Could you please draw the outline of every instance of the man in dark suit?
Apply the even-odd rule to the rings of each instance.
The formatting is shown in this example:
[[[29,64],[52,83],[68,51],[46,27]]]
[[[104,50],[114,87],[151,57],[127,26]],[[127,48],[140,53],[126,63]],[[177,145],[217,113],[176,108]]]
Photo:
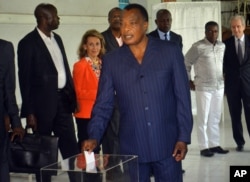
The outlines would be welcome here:
[[[157,29],[149,33],[148,35],[151,36],[162,39],[162,40],[166,40],[174,42],[176,42],[182,50],[183,45],[182,43],[182,39],[181,35],[174,33],[176,32],[171,31],[172,17],[171,12],[166,9],[161,9],[157,11],[155,22],[157,26]]]
[[[110,10],[108,14],[108,19],[109,25],[108,29],[103,32],[102,33],[103,36],[105,40],[105,48],[107,53],[121,46],[122,44],[122,40],[120,31],[121,15],[122,10],[120,8],[116,7]]]
[[[59,148],[64,159],[79,153],[76,139],[74,126],[73,122],[72,113],[75,109],[76,102],[72,79],[64,48],[63,43],[59,35],[53,32],[59,25],[59,19],[56,7],[50,4],[39,4],[36,8],[34,12],[37,22],[37,27],[20,41],[18,45],[18,54],[19,80],[22,99],[21,117],[26,118],[27,126],[42,135],[51,135],[53,131],[55,136],[59,136]],[[42,181],[50,181],[50,177],[49,175],[46,180]],[[74,181],[73,177],[71,175],[69,180]],[[37,180],[38,182],[40,177],[37,173]]]
[[[108,53],[122,46],[122,40],[120,31],[121,17],[122,10],[120,8],[116,7],[110,10],[108,14],[108,19],[109,25],[108,29],[103,32],[102,33],[103,36],[105,40],[105,45],[106,53]],[[103,138],[102,144],[103,152],[107,154],[119,154],[119,143],[118,139],[119,125],[119,112],[117,107],[115,107],[112,117],[111,122],[110,122],[108,127]],[[114,105],[117,106],[117,104]]]
[[[230,23],[231,29],[233,36],[226,40],[225,43],[226,46],[224,58],[224,63],[225,87],[225,91],[227,98],[232,125],[233,137],[237,145],[236,150],[241,152],[244,148],[245,141],[243,136],[242,117],[241,119],[242,109],[242,105],[244,109],[246,123],[249,135],[250,135],[250,73],[250,37],[244,34],[245,26],[245,20],[243,16],[237,15],[231,18]]]
[[[14,49],[12,43],[4,40],[0,39],[0,78],[0,182],[9,182],[10,180],[9,172],[8,157],[9,137],[5,126],[5,118],[10,122],[13,133],[11,140],[16,136],[20,136],[22,138],[24,134],[24,130],[22,126],[20,121],[18,108],[16,103],[15,90],[15,76],[14,53]]]
[[[116,7],[110,10],[108,16],[109,27],[106,31],[102,32],[102,34],[105,40],[105,44],[106,52],[107,53],[118,48],[122,45],[122,40],[120,30],[121,18],[121,14],[122,10],[120,8]],[[112,117],[104,136],[102,141],[102,145],[103,153],[108,154],[119,154],[119,141],[118,137],[119,127],[119,113],[117,105],[115,101],[115,106]]]
[[[105,45],[106,53],[108,53],[118,48],[123,44],[121,36],[120,28],[121,22],[121,15],[122,11],[120,8],[116,7],[110,10],[108,14],[108,19],[109,25],[108,29],[103,32],[102,33],[103,36],[105,40]],[[117,99],[115,99],[113,114],[112,115],[111,120],[108,125],[102,140],[102,149],[104,154],[120,154],[119,143],[119,123],[120,115],[119,113]],[[115,170],[112,170],[106,174],[106,176],[107,180],[111,180],[117,176],[121,176],[121,168],[116,167]],[[109,162],[109,166],[119,163],[119,159],[117,158],[111,158],[115,160]]]
[[[90,139],[84,142],[82,149],[91,151],[97,146],[101,139],[113,110],[114,95],[113,92],[116,91],[120,116],[120,129],[119,133],[120,145],[120,152],[124,155],[137,155],[139,160],[139,182],[150,181],[151,172],[153,172],[156,182],[163,181],[182,182],[181,160],[184,159],[187,152],[187,146],[191,141],[191,132],[193,123],[188,79],[185,69],[183,56],[179,47],[174,43],[170,42],[166,42],[147,36],[146,33],[148,26],[148,15],[146,9],[142,6],[138,4],[129,4],[125,8],[122,14],[121,32],[124,45],[121,47],[104,56],[102,72],[99,82],[97,100],[92,112],[93,116],[88,128],[88,132]],[[130,181],[137,181],[137,178]]]

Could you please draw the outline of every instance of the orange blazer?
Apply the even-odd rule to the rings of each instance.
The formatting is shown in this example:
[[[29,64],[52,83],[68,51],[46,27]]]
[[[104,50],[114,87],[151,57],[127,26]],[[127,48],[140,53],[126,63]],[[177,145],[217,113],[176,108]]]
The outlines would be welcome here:
[[[73,69],[73,78],[76,94],[77,102],[79,111],[74,113],[74,116],[78,118],[90,118],[93,106],[95,102],[97,93],[98,85],[99,80],[96,75],[92,69],[91,65],[89,64],[85,58],[82,58],[82,59],[75,63]]]

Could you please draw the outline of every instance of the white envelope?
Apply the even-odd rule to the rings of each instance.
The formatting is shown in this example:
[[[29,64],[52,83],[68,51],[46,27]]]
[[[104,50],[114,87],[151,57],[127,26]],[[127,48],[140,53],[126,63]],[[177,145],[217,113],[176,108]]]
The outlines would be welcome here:
[[[84,151],[84,153],[86,161],[86,172],[95,173],[97,173],[96,165],[95,160],[94,152],[89,153],[88,151]]]

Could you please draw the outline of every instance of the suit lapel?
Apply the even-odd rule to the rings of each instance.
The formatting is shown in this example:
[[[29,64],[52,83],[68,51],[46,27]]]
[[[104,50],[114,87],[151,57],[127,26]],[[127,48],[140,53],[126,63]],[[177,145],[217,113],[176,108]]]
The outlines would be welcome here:
[[[126,64],[133,68],[136,66],[134,65],[138,66],[137,60],[135,58],[133,54],[127,45],[123,45],[120,52],[121,56],[121,58],[125,64]],[[124,49],[124,51],[121,50]]]
[[[58,37],[59,36],[54,33],[54,37],[60,49],[62,55],[65,68],[66,70],[67,68],[66,69],[67,62],[66,53],[65,53],[63,45],[60,38]]]
[[[248,54],[250,51],[250,46],[249,48],[250,44],[249,46],[249,40],[248,36],[245,35],[245,48],[244,61],[245,62],[249,59],[249,55]]]
[[[67,59],[66,53],[64,48],[63,43],[60,37],[55,33],[54,32],[54,37],[61,51],[61,52],[63,59],[65,71],[67,82],[66,80],[66,85],[67,87],[71,87],[73,91],[73,81],[71,77],[71,73]]]
[[[170,37],[169,41],[174,41],[174,36],[172,32],[170,31],[169,35]]]
[[[237,50],[236,49],[234,36],[232,36],[229,42],[230,44],[228,47],[233,50],[230,50],[231,54],[231,55],[235,57],[236,56],[237,58]]]
[[[110,40],[113,47],[119,47],[119,45],[116,39],[112,34],[111,30],[109,29],[108,33],[109,39]]]
[[[160,36],[156,28],[155,33],[155,35],[158,36],[156,37],[160,39]]]
[[[38,47],[40,47],[40,49],[47,58],[48,56],[48,59],[46,59],[51,66],[53,66],[56,71],[56,68],[52,58],[48,49],[46,45],[39,34],[37,30],[35,28],[35,36]]]
[[[151,46],[152,42],[151,37],[150,39],[149,37],[148,42],[143,58],[142,64],[139,64],[135,57],[127,45],[123,45],[122,49],[125,49],[125,51],[121,51],[121,58],[125,63],[126,64],[133,68],[133,69],[135,68],[139,69],[144,67],[151,63],[150,59],[147,58],[151,56],[151,54],[147,55],[149,51],[147,50],[150,49],[151,49],[152,45]],[[157,31],[156,33],[158,34]]]

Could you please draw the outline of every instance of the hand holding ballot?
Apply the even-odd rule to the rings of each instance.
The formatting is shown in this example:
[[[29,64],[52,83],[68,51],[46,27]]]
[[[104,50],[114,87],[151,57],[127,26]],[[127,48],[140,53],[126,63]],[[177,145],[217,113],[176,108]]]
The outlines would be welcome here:
[[[84,153],[78,154],[76,159],[77,163],[76,164],[79,169],[86,170],[86,172],[96,172],[96,169],[101,170],[105,169],[108,164],[109,156],[110,155],[95,155],[94,152],[89,152],[85,151]]]
[[[82,152],[86,151],[91,152],[96,148],[98,143],[97,140],[93,139],[89,139],[82,142]]]

